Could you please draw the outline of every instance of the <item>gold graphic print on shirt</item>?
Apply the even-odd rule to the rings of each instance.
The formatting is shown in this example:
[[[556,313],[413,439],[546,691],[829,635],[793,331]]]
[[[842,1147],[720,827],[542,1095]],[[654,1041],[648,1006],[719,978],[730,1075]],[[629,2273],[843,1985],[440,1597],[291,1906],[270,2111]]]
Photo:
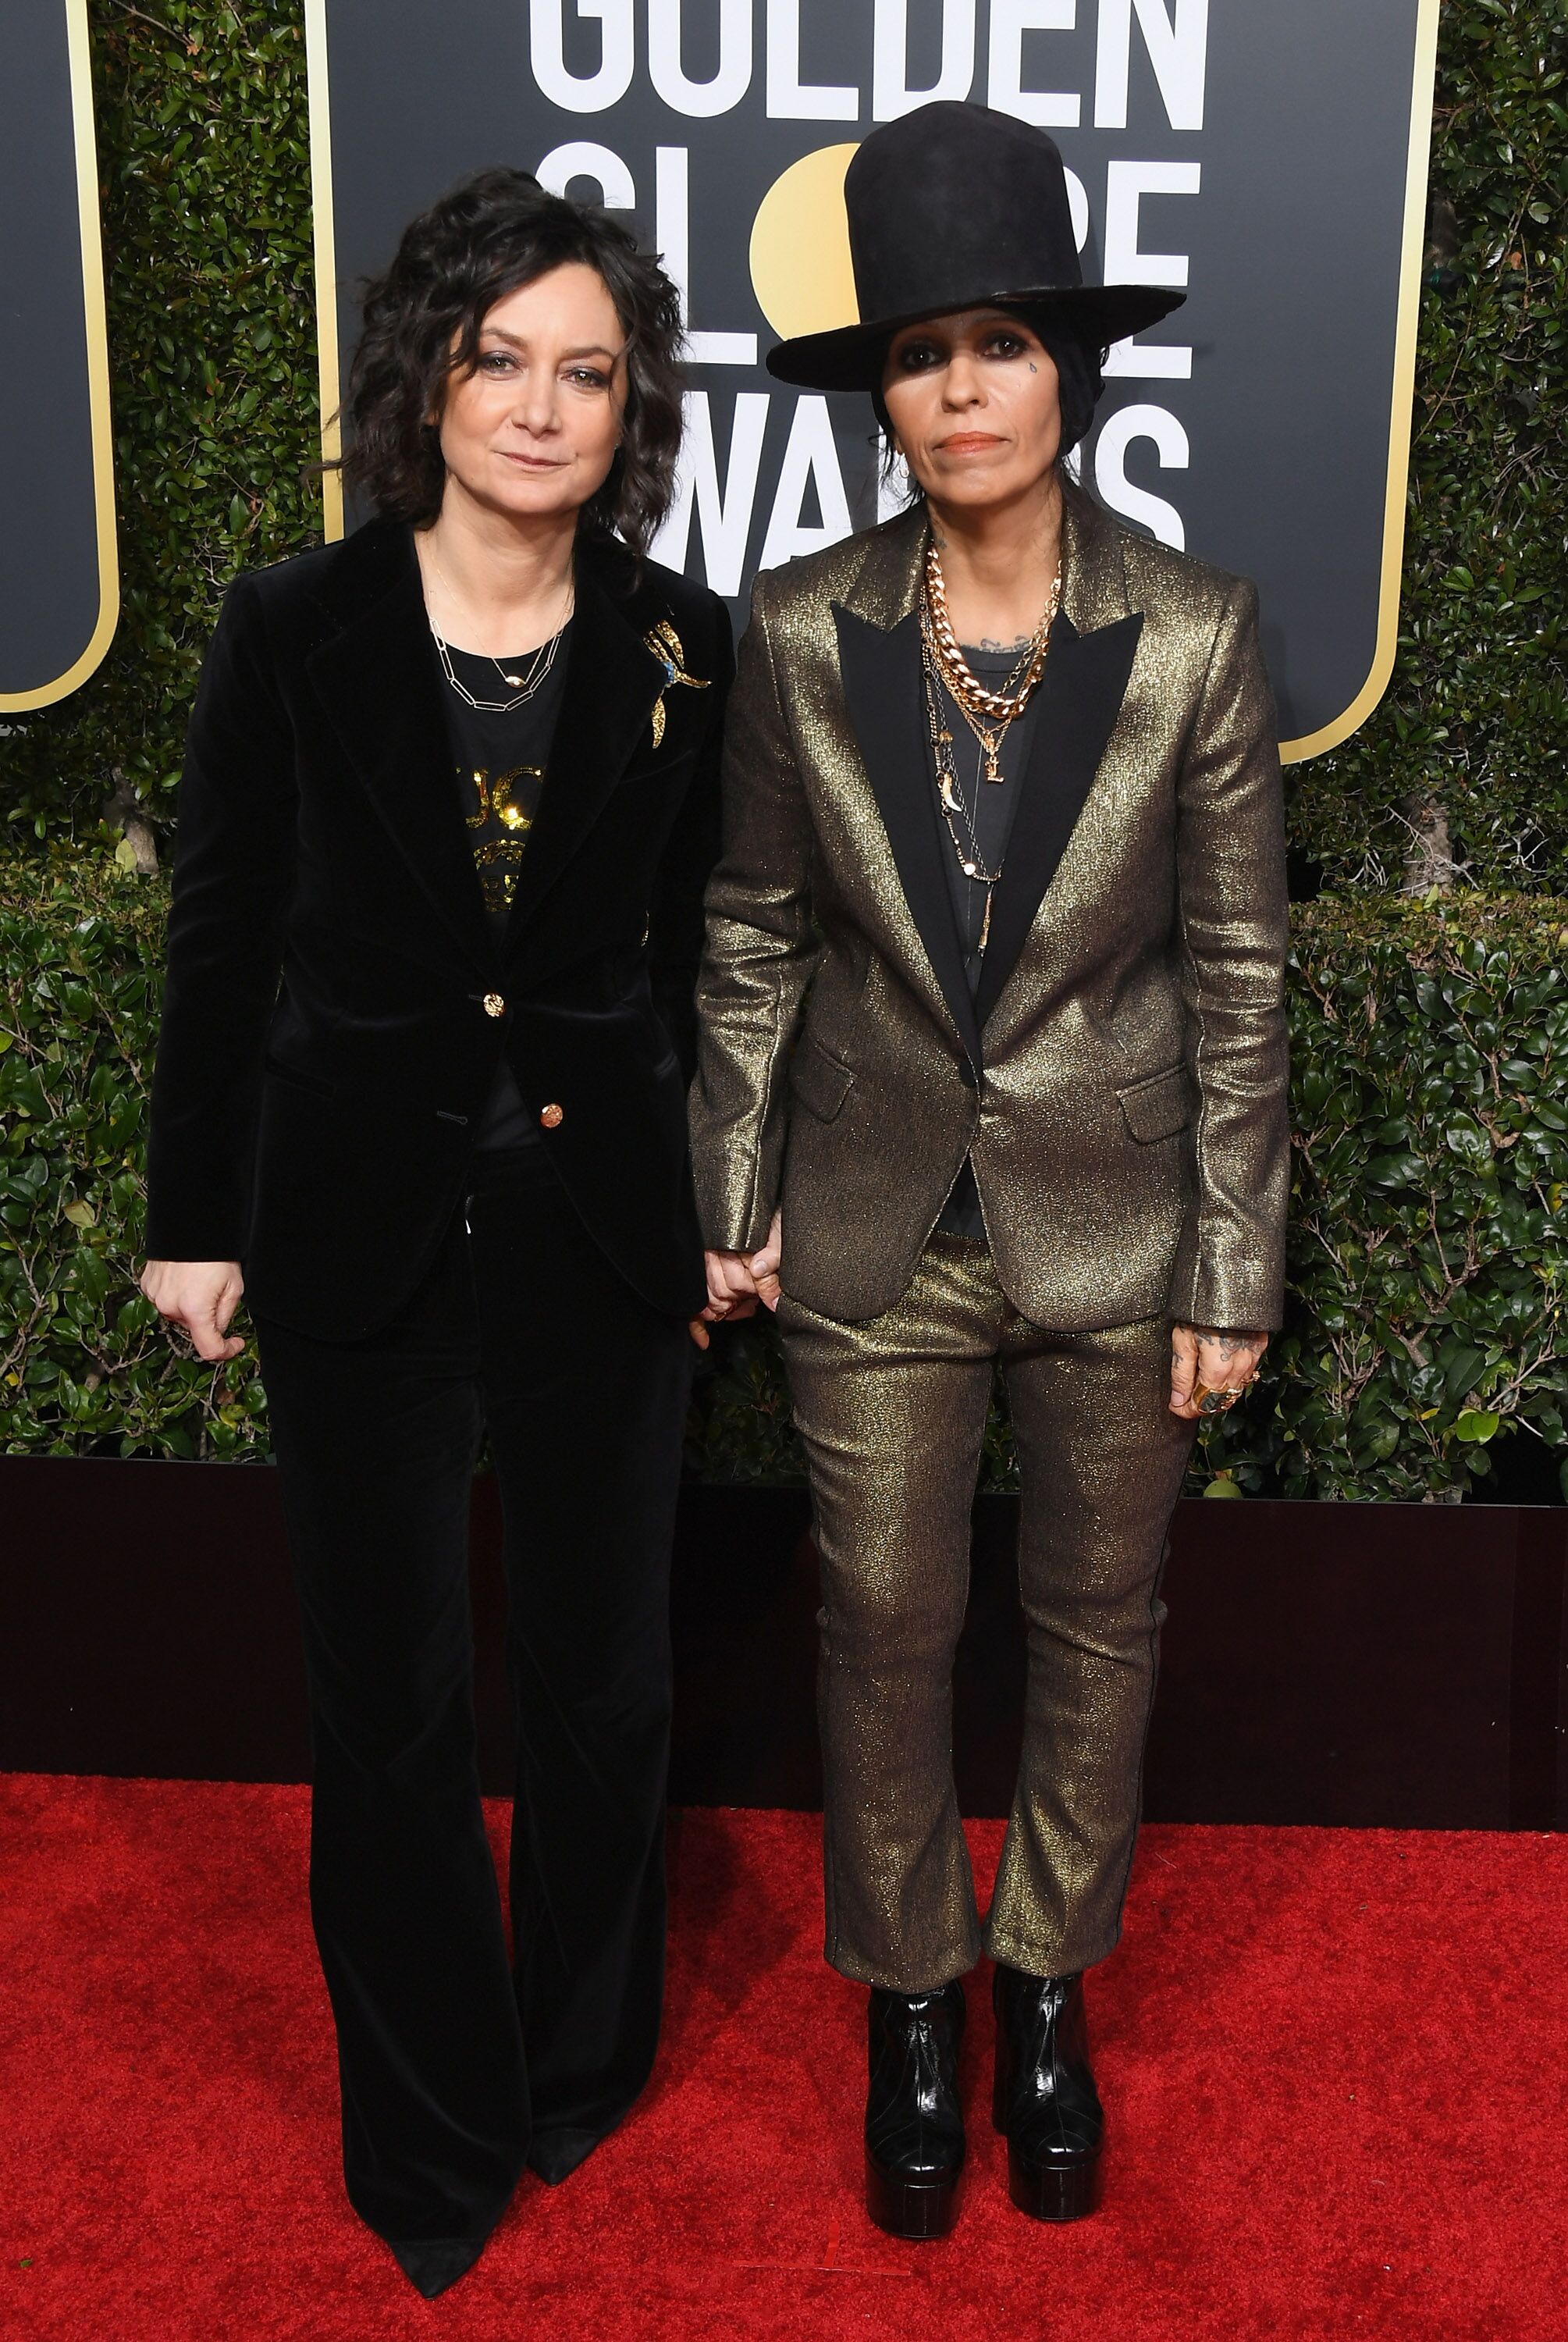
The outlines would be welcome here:
[[[483,768],[469,768],[466,778],[474,792],[474,808],[465,815],[468,828],[474,833],[473,848],[486,909],[493,914],[508,908],[514,895],[527,835],[532,825],[544,768],[520,765],[494,776]]]

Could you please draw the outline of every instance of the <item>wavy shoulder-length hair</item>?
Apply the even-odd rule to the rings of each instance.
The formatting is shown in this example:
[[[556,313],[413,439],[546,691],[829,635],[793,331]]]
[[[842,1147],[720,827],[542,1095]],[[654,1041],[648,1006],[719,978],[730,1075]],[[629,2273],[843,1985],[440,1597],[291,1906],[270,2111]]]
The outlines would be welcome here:
[[[433,521],[440,507],[446,473],[435,424],[449,380],[474,370],[483,320],[505,295],[564,265],[580,262],[597,271],[609,293],[627,344],[628,393],[620,446],[606,479],[583,509],[580,525],[601,536],[618,534],[639,553],[646,550],[671,502],[682,431],[681,325],[679,292],[654,256],[642,252],[627,228],[601,209],[550,195],[526,172],[499,167],[474,173],[410,223],[388,269],[364,288],[362,335],[353,361],[343,413],[347,445],[341,466],[348,486],[380,514],[421,526]]]

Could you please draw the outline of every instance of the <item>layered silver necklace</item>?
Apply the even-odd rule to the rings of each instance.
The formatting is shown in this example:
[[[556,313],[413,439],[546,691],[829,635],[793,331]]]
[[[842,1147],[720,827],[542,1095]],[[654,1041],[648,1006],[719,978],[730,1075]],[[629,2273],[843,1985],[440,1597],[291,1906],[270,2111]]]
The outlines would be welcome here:
[[[509,673],[500,660],[488,656],[502,682],[512,689],[514,696],[506,700],[489,700],[478,697],[466,687],[454,670],[450,647],[427,614],[427,619],[444,677],[456,695],[474,712],[506,714],[527,703],[540,689],[552,669],[559,646],[574,607],[574,590],[570,594],[565,616],[554,636],[539,646],[524,674]],[[430,550],[430,564],[449,596],[453,591]]]
[[[455,672],[450,647],[431,621],[431,631],[444,675],[454,691],[470,708],[477,712],[503,714],[511,712],[534,696],[551,671],[568,619],[556,633],[537,649],[523,674],[509,673],[498,659],[489,658],[503,683],[512,688],[513,696],[504,700],[484,699],[472,693]]]

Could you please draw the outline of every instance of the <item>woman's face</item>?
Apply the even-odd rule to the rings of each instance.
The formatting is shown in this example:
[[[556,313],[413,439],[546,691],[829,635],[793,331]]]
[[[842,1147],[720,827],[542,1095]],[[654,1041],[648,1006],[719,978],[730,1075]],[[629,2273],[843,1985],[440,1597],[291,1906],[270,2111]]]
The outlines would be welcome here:
[[[484,318],[474,372],[451,377],[438,421],[442,453],[448,470],[447,494],[455,483],[475,504],[515,518],[545,518],[577,510],[602,486],[617,449],[627,390],[624,335],[608,289],[594,268],[571,262],[508,294]]]
[[[1030,326],[1003,310],[976,308],[905,328],[893,341],[884,370],[882,394],[899,450],[926,495],[941,505],[975,507],[1009,503],[1030,492],[1052,471],[1061,445],[1058,370]]]

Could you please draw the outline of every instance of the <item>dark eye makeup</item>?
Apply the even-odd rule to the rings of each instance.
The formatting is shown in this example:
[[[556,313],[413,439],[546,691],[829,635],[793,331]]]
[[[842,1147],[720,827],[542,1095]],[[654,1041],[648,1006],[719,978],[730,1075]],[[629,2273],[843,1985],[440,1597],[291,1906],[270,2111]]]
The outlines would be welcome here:
[[[899,372],[912,374],[925,371],[948,362],[952,354],[950,348],[926,337],[905,343],[897,352],[894,363]],[[1030,346],[1022,335],[1011,326],[998,325],[984,332],[979,345],[980,353],[1010,361],[1026,355]]]

